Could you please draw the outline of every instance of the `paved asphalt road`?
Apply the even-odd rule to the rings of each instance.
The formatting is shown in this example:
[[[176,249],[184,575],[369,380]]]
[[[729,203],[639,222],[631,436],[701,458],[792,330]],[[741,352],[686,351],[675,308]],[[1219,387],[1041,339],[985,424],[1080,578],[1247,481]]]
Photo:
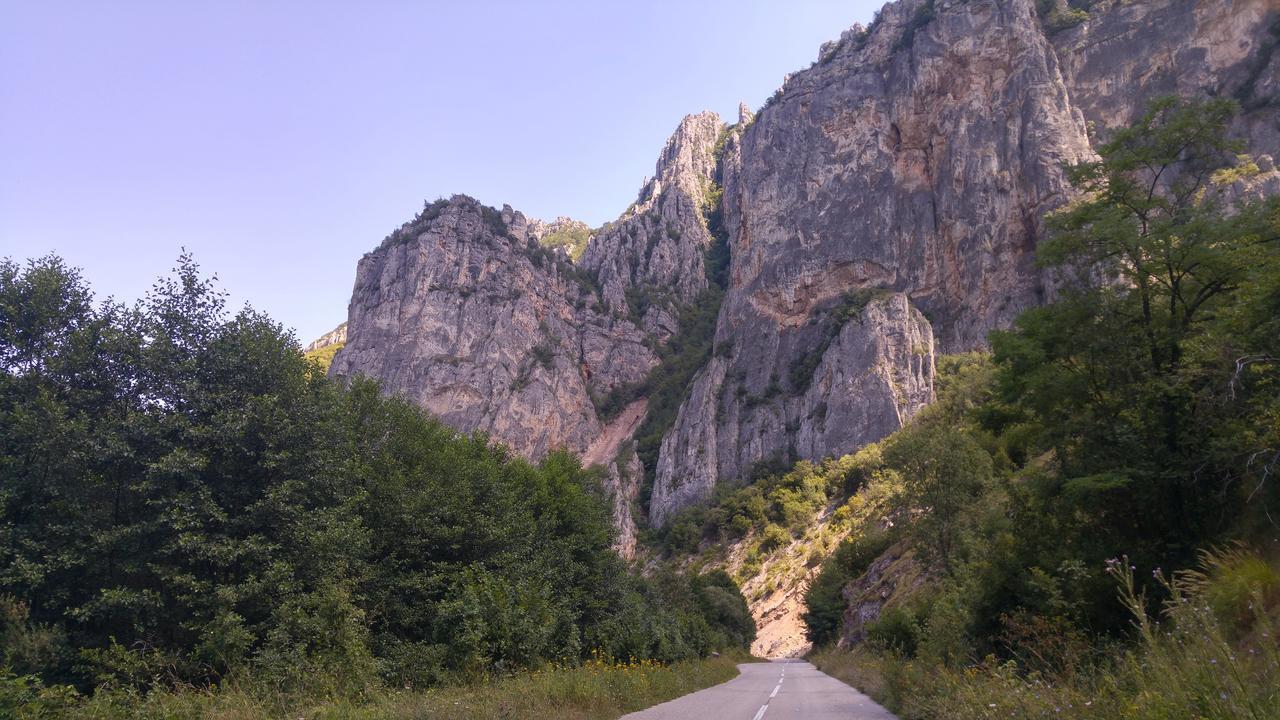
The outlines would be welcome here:
[[[863,694],[823,673],[807,662],[795,660],[782,660],[766,663],[739,664],[740,675],[732,680],[623,717],[623,720],[864,720],[896,720],[894,716]]]

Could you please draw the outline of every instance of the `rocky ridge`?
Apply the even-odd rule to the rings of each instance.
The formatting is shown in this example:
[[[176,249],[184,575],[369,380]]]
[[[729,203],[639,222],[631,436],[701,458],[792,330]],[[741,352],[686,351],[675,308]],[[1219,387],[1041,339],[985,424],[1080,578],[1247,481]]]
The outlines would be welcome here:
[[[343,322],[335,328],[304,346],[303,351],[307,353],[313,352],[331,346],[345,344],[347,336],[347,323]]]
[[[982,347],[988,330],[1005,326],[1022,311],[1052,297],[1052,283],[1034,265],[1034,251],[1044,232],[1043,217],[1070,197],[1061,164],[1091,158],[1091,140],[1137,117],[1149,99],[1169,93],[1249,96],[1238,126],[1254,153],[1274,153],[1277,145],[1276,41],[1280,9],[1265,0],[1237,3],[1176,0],[1099,4],[1080,25],[1047,34],[1031,0],[904,0],[884,6],[872,28],[855,28],[825,48],[813,67],[790,76],[780,90],[725,148],[724,213],[731,251],[731,275],[716,334],[717,355],[697,377],[659,459],[650,518],[659,525],[680,508],[709,496],[719,479],[745,477],[756,464],[843,454],[893,431],[930,398],[934,341],[943,353]],[[822,329],[842,296],[872,288],[897,294],[896,314],[870,316],[829,343]],[[884,382],[848,382],[860,372],[880,375]],[[857,343],[843,340],[847,332],[863,332]],[[875,352],[851,351],[875,343]]]
[[[564,446],[605,467],[623,548],[632,547],[637,510],[659,526],[682,508],[709,496],[718,482],[743,478],[759,465],[848,453],[897,429],[932,399],[934,356],[982,346],[987,332],[1052,297],[1053,285],[1033,263],[1046,213],[1070,199],[1061,164],[1091,157],[1093,143],[1140,113],[1147,100],[1169,92],[1237,97],[1243,109],[1237,128],[1258,158],[1262,179],[1241,181],[1242,192],[1270,192],[1271,156],[1279,150],[1280,9],[1273,0],[1104,0],[1081,12],[1040,18],[1034,0],[904,0],[886,5],[870,28],[855,27],[822,49],[815,65],[792,75],[758,113],[742,110],[730,128],[711,112],[683,119],[630,209],[589,236],[577,260],[563,242],[538,243],[554,234],[579,240],[586,227],[566,219],[546,224],[460,196],[433,204],[361,261],[349,314],[350,337],[332,372],[375,376],[463,431],[481,430],[533,459]],[[597,408],[610,391],[638,385],[659,361],[659,349],[681,333],[680,309],[701,300],[710,287],[707,256],[722,241],[731,261],[710,355],[690,385],[652,467],[642,467],[630,441],[648,411],[642,399],[614,416]],[[635,507],[645,473],[654,477],[648,509]]]
[[[646,182],[639,204],[592,239],[580,264],[573,261],[572,243],[587,230],[585,224],[564,217],[550,223],[530,219],[507,206],[500,211],[461,195],[431,203],[361,259],[349,309],[347,345],[336,355],[330,373],[338,377],[364,375],[379,379],[386,391],[404,395],[462,432],[481,431],[534,461],[556,448],[567,448],[604,467],[606,487],[613,497],[619,549],[626,555],[635,547],[632,511],[644,473],[629,439],[645,415],[645,402],[633,403],[617,417],[605,417],[596,404],[620,388],[639,385],[658,360],[655,348],[678,329],[679,304],[699,295],[707,285],[703,258],[711,240],[702,214],[703,192],[714,172],[712,149],[723,128],[717,116],[709,113],[686,118],[663,150],[654,179]],[[634,308],[636,292],[651,298],[642,312]]]
[[[719,181],[715,146],[726,128],[718,115],[710,111],[684,118],[658,157],[655,176],[644,181],[636,202],[615,221],[590,238],[580,266],[596,275],[604,305],[614,312],[638,314],[646,331],[663,340],[678,331],[678,305],[695,301],[708,286],[704,258],[713,241],[704,217]]]

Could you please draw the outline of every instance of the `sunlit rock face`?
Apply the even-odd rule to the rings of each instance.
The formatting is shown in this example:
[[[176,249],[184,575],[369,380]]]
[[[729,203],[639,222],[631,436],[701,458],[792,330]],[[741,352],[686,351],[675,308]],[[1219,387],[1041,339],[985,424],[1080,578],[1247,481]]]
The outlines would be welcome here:
[[[1047,213],[1068,200],[1070,190],[1061,165],[1093,157],[1091,143],[1135,119],[1151,99],[1167,93],[1235,96],[1244,109],[1235,129],[1257,155],[1277,153],[1280,62],[1280,7],[1272,0],[1159,0],[1098,3],[1080,25],[1047,33],[1031,0],[902,0],[885,6],[869,32],[856,27],[822,49],[818,63],[789,77],[768,104],[729,139],[724,157],[725,217],[732,253],[730,288],[720,314],[716,356],[697,377],[674,428],[664,441],[649,514],[660,524],[676,510],[709,495],[717,481],[746,476],[757,462],[839,455],[893,431],[931,397],[934,339],[942,353],[983,347],[988,332],[1052,297],[1052,288],[1033,261]],[[853,289],[891,290],[894,313],[874,313],[830,343],[827,314]],[[893,378],[882,383],[828,382],[820,372],[789,382],[796,368],[815,365],[836,377]],[[1250,182],[1242,192],[1270,186],[1267,180]]]
[[[646,331],[662,340],[677,332],[678,305],[695,301],[708,284],[703,259],[712,242],[703,211],[715,182],[717,163],[713,150],[725,127],[718,115],[709,111],[684,118],[659,155],[655,176],[643,183],[637,202],[592,238],[581,260],[582,267],[597,277],[604,305],[613,312],[628,313],[634,309],[628,301],[629,292],[644,305],[640,320]]]
[[[563,254],[544,250],[529,233],[524,216],[507,208],[499,212],[462,195],[432,207],[361,260],[348,313],[348,342],[335,358],[330,373],[341,378],[360,374],[379,379],[387,392],[404,395],[462,432],[483,431],[517,453],[536,460],[558,446],[584,453],[603,431],[590,396],[642,379],[656,359],[641,330],[631,321],[603,311],[592,287],[580,280]],[[603,458],[615,506],[623,550],[634,544],[630,510],[634,490],[621,486],[623,475],[611,457]]]
[[[675,509],[709,494],[717,479],[743,477],[755,462],[840,455],[892,432],[932,397],[934,337],[945,351],[980,347],[987,333],[1043,299],[1042,281],[1033,261],[1044,213],[1066,200],[1068,187],[1060,165],[1089,155],[1084,119],[1071,106],[1053,48],[1041,31],[1029,0],[937,3],[931,20],[920,21],[924,1],[906,0],[886,6],[870,34],[850,33],[809,70],[794,74],[729,149],[725,175],[726,217],[732,250],[731,283],[719,320],[717,344],[728,349],[700,375],[660,459],[650,518],[660,523]],[[851,289],[890,290],[892,300],[872,303],[828,345],[830,312]],[[811,381],[792,369],[817,362]]]
[[[1075,25],[1048,31],[1031,0],[902,0],[885,6],[871,30],[856,27],[823,48],[816,64],[791,76],[756,114],[742,108],[732,127],[709,111],[684,118],[660,153],[654,173],[619,219],[593,231],[576,263],[564,249],[544,250],[538,240],[554,232],[580,239],[585,227],[565,217],[546,224],[460,196],[433,205],[361,260],[349,311],[347,344],[334,361],[333,374],[374,376],[462,431],[481,430],[533,460],[563,446],[602,466],[624,554],[634,547],[634,519],[645,513],[656,525],[711,494],[717,483],[747,477],[757,465],[844,454],[893,432],[933,399],[935,354],[983,347],[988,332],[1052,297],[1053,288],[1034,261],[1046,215],[1071,197],[1062,164],[1087,159],[1109,130],[1132,122],[1152,98],[1169,93],[1235,97],[1243,109],[1234,129],[1258,159],[1261,173],[1237,182],[1239,193],[1271,193],[1280,188],[1272,157],[1280,153],[1280,9],[1275,0],[1103,0]],[[677,418],[666,432],[655,467],[641,468],[630,441],[648,411],[642,397],[618,417],[601,417],[593,400],[642,380],[657,363],[662,346],[680,335],[680,308],[707,296],[707,252],[715,245],[710,218],[718,209],[732,259],[711,355],[689,384]],[[646,471],[654,480],[649,507],[636,506]]]

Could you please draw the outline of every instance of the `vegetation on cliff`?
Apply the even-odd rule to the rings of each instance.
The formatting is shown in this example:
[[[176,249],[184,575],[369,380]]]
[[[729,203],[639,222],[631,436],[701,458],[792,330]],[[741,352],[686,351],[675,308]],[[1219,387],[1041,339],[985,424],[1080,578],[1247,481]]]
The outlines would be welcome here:
[[[1233,107],[1226,101],[1159,100],[1138,123],[1099,147],[1099,159],[1069,168],[1081,198],[1050,218],[1053,237],[1040,248],[1041,263],[1054,270],[1061,289],[1057,302],[1024,313],[1011,330],[992,335],[992,355],[949,358],[941,365],[939,402],[878,446],[876,472],[893,479],[895,499],[880,521],[852,534],[810,587],[808,625],[813,640],[829,644],[851,630],[841,595],[863,573],[884,541],[902,542],[933,572],[926,591],[896,597],[851,640],[868,640],[858,654],[826,653],[821,662],[857,680],[911,718],[1058,717],[1272,717],[1280,712],[1280,665],[1273,634],[1280,603],[1274,523],[1280,495],[1275,478],[1280,372],[1280,201],[1250,201],[1210,178],[1238,161],[1239,146],[1226,138]]]
[[[339,342],[326,345],[310,350],[304,352],[303,355],[307,360],[316,364],[322,373],[327,371],[335,355],[345,346],[345,342]]]
[[[539,242],[543,247],[552,248],[562,248],[569,257],[576,262],[580,259],[585,250],[592,233],[590,229],[584,224],[570,221],[563,223],[554,230],[539,238]]]
[[[597,657],[673,662],[749,644],[754,629],[740,594],[727,575],[637,577],[610,548],[613,530],[598,479],[562,451],[533,466],[478,436],[460,435],[402,399],[384,397],[372,381],[333,382],[302,356],[292,335],[251,308],[229,316],[221,294],[187,257],[135,307],[96,302],[76,272],[52,256],[27,263],[0,262],[0,568],[1,708],[49,684],[58,698],[103,687],[135,699],[148,692],[233,684],[320,697],[355,697],[387,687],[422,687],[478,679]]]
[[[601,418],[611,419],[631,402],[642,397],[649,398],[645,418],[635,434],[636,452],[645,470],[645,478],[640,490],[640,505],[647,510],[662,440],[675,421],[681,404],[697,371],[704,366],[713,351],[718,317],[727,284],[730,259],[728,237],[723,225],[723,189],[713,181],[704,190],[708,202],[700,209],[713,239],[704,255],[703,266],[709,285],[694,301],[677,306],[679,331],[658,349],[659,362],[641,383],[620,387],[595,403]],[[650,302],[651,287],[627,293],[634,317],[641,318]],[[717,162],[722,157],[723,141],[717,143]]]

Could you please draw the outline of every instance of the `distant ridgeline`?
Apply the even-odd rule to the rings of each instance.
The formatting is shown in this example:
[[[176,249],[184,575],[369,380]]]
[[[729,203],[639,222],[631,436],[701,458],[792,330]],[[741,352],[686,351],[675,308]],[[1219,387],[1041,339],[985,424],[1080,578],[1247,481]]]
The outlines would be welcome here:
[[[310,360],[315,360],[326,372],[334,356],[345,345],[347,333],[347,325],[345,321],[333,330],[321,336],[304,347],[304,356]]]

